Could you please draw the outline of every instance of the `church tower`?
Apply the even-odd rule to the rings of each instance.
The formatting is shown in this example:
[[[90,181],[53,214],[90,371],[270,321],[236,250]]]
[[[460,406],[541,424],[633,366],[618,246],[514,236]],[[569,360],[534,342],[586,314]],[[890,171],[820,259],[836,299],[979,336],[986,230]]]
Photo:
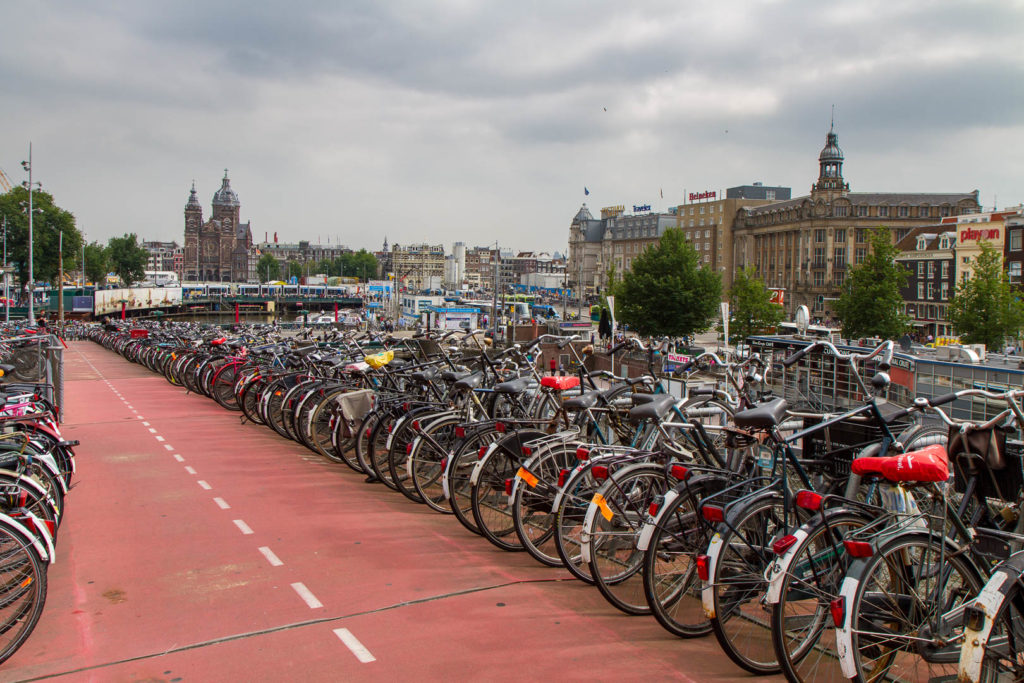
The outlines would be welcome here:
[[[184,245],[184,280],[189,281],[194,281],[198,279],[198,248],[200,228],[203,222],[202,215],[202,207],[198,199],[194,181],[191,190],[184,212],[185,222]]]

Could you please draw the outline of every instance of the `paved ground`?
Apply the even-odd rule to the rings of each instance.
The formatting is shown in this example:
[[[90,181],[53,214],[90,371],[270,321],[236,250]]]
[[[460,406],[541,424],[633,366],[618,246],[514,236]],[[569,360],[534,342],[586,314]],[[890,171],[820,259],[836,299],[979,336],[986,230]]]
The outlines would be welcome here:
[[[90,342],[74,342],[67,353],[67,437],[80,439],[78,485],[70,494],[55,565],[50,569],[48,602],[40,624],[23,648],[0,669],[0,680],[153,681],[420,679],[441,680],[618,679],[749,680],[720,653],[713,639],[682,641],[668,635],[650,618],[628,618],[608,606],[596,590],[567,578],[565,571],[542,567],[526,555],[505,553],[466,532],[454,519],[433,513],[339,465],[327,463],[262,427],[246,424],[211,401],[168,385],[163,379]]]

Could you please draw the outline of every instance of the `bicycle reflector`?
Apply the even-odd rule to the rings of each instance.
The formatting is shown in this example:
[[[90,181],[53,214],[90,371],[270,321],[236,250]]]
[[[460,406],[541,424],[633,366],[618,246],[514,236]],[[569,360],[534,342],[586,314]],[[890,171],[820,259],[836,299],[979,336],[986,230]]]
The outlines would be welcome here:
[[[485,445],[486,446],[481,446],[478,450],[478,460],[482,459],[485,455],[489,447]]]
[[[680,481],[685,481],[689,478],[690,474],[690,470],[686,466],[675,464],[677,465],[672,465],[670,472],[673,477]]]
[[[657,515],[660,506],[664,501],[664,496],[659,495],[654,498],[649,506],[648,514],[654,519]]]
[[[504,483],[504,489],[506,495],[512,495],[513,479],[506,479]]]
[[[795,500],[796,507],[807,510],[815,511],[820,510],[823,498],[821,494],[808,490],[801,490],[796,493]]]
[[[415,442],[408,442],[406,445],[405,449],[406,455],[410,455],[413,449],[413,443]]]
[[[411,427],[413,431],[418,432],[420,431],[421,427],[419,420],[415,420],[411,423]]]
[[[570,472],[570,470],[564,468],[560,470],[558,480],[558,487],[564,487],[565,483]]]
[[[528,457],[531,456],[532,452],[532,448],[525,445],[521,447],[521,452],[524,457]]]
[[[589,455],[590,451],[586,448],[581,446],[576,449],[576,458],[579,460],[585,460],[589,459]]]
[[[696,559],[697,571],[698,575],[702,581],[707,582],[709,579],[710,559],[708,555],[698,555]]]
[[[986,618],[985,611],[976,605],[968,605],[964,610],[964,621],[967,629],[977,632],[984,630]]]
[[[702,514],[705,519],[710,522],[724,522],[724,511],[721,507],[709,505],[704,505],[702,508]]]
[[[455,437],[460,439],[465,438],[466,434],[465,428],[461,426],[457,426],[454,431],[455,433]]]
[[[851,557],[858,558],[865,558],[873,556],[873,549],[870,543],[862,541],[843,540],[843,544],[847,552]]]
[[[787,535],[775,541],[772,545],[772,549],[773,553],[779,556],[783,555],[797,542],[797,538],[793,535]]]
[[[608,478],[609,474],[608,467],[606,466],[596,465],[591,468],[591,475],[596,479],[603,480]]]
[[[495,430],[500,433],[505,433],[506,429],[506,427],[505,423],[501,422],[497,422],[495,425]]]
[[[845,597],[841,596],[830,602],[830,610],[833,622],[836,628],[841,628],[845,619]]]
[[[365,438],[368,439],[371,437],[371,428],[367,428],[365,431]]]

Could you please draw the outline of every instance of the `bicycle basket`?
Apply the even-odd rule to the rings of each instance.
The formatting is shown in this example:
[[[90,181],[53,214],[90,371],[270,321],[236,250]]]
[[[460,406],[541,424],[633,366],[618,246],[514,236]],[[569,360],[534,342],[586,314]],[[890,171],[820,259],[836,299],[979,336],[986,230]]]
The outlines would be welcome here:
[[[1021,467],[1021,443],[1007,441],[1007,430],[999,427],[963,433],[956,427],[951,427],[949,434],[947,452],[955,474],[954,486],[956,491],[962,493],[966,491],[969,480],[976,479],[976,494],[986,498],[995,498],[1010,502],[1016,500],[1024,483]]]

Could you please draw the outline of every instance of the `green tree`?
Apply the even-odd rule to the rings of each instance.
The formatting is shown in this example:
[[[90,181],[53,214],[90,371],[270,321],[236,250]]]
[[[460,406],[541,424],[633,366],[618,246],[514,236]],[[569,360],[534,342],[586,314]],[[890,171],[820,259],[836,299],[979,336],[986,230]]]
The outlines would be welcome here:
[[[652,336],[665,335],[676,337],[686,336],[709,328],[717,314],[721,293],[721,280],[719,275],[708,268],[700,267],[698,255],[679,229],[668,228],[657,245],[647,250],[634,260],[630,271],[626,273],[617,294],[617,307],[621,312],[621,320],[640,334]]]
[[[891,239],[889,227],[880,226],[872,230],[870,237],[871,251],[862,264],[853,267],[842,287],[840,297],[835,303],[834,309],[842,324],[842,335],[847,338],[875,336],[885,339],[896,339],[908,329],[909,318],[901,312],[903,301],[900,289],[906,285],[909,271],[894,260],[899,252]]]
[[[109,266],[106,248],[100,243],[93,241],[85,246],[84,252],[85,258],[85,270],[87,280],[92,282],[98,287],[105,285],[105,278],[109,271]]]
[[[289,278],[294,277],[303,277],[303,266],[297,261],[288,261],[287,269],[287,273]]]
[[[74,215],[54,204],[53,196],[44,191],[34,191],[32,195],[33,212],[33,276],[36,281],[56,282],[59,265],[58,244],[63,233],[63,249],[65,268],[76,261],[82,242],[81,234],[76,228]],[[15,187],[9,191],[0,195],[0,225],[6,218],[7,230],[7,257],[21,283],[28,283],[28,190],[22,187]]]
[[[265,283],[269,281],[277,281],[280,277],[280,265],[276,258],[271,253],[263,253],[257,263],[257,274],[260,282]]]
[[[782,306],[770,302],[771,293],[761,279],[757,277],[756,270],[752,265],[737,271],[728,294],[731,308],[730,339],[731,343],[738,343],[761,330],[778,324],[784,318],[784,311]]]
[[[362,249],[357,252],[347,252],[338,257],[335,261],[339,268],[340,276],[357,277],[363,280],[374,278],[377,276],[378,263],[376,257],[364,249]]]
[[[119,278],[124,286],[129,288],[143,279],[148,258],[148,251],[138,244],[137,236],[132,233],[117,237],[113,237],[108,241],[107,254],[111,269]]]
[[[973,260],[973,273],[970,278],[959,283],[948,310],[949,318],[960,337],[965,343],[982,343],[992,350],[1000,351],[1007,337],[1019,338],[1024,318],[1024,306],[1011,289],[1007,272],[1003,269],[1002,254],[985,241],[980,243],[981,253]]]

